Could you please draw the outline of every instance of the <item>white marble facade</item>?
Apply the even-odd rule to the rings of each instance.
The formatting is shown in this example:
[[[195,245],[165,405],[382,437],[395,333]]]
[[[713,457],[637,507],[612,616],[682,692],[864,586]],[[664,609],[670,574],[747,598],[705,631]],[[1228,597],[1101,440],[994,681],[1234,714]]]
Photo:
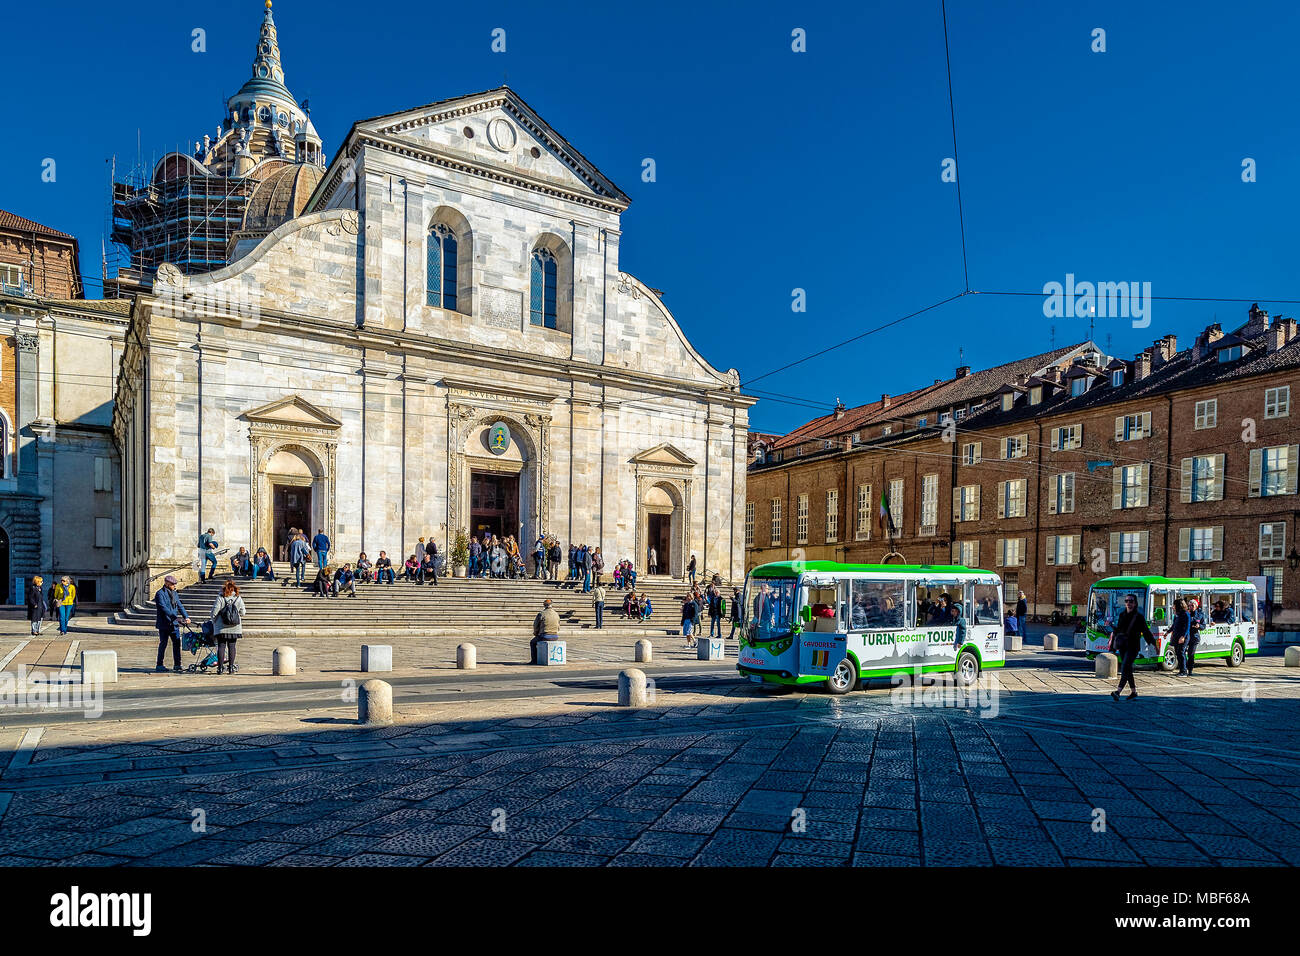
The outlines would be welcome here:
[[[740,394],[738,372],[715,369],[694,350],[656,293],[619,268],[619,224],[627,197],[506,87],[356,124],[303,215],[277,229],[246,256],[214,274],[186,277],[164,266],[151,296],[136,304],[113,421],[123,455],[125,573],[130,581],[187,561],[201,528],[215,527],[223,544],[273,547],[273,488],[310,502],[311,525],[327,530],[344,560],[363,550],[405,556],[421,534],[445,547],[470,523],[469,486],[473,472],[517,475],[522,541],[530,544],[540,530],[601,548],[609,562],[629,556],[643,570],[651,517],[660,514],[671,538],[668,568],[680,576],[691,554],[734,581],[742,576],[747,412],[752,400]],[[457,309],[426,305],[426,243],[438,226],[457,236]],[[557,262],[556,329],[530,324],[531,263],[539,247]],[[490,451],[487,433],[500,422],[509,430],[505,453]]]

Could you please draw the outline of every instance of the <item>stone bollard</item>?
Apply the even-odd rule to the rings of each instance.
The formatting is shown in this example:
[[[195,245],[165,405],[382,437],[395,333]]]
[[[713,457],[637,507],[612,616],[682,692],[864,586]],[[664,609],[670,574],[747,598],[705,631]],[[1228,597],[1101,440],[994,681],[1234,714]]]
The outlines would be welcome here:
[[[362,683],[358,690],[358,723],[365,725],[382,725],[391,723],[393,715],[391,685],[381,680],[371,679]]]
[[[565,640],[556,640],[550,641],[544,640],[537,643],[535,664],[555,666],[565,665],[567,661],[567,646]]]
[[[274,676],[296,676],[296,651],[293,647],[284,646],[273,649],[272,672]]]
[[[1118,660],[1116,654],[1105,652],[1097,655],[1095,661],[1095,675],[1100,678],[1107,679],[1114,679],[1118,674]]]
[[[1300,646],[1288,646],[1284,652],[1284,666],[1289,667],[1300,667]]]
[[[391,672],[393,668],[392,663],[393,658],[391,645],[366,645],[362,644],[362,659],[361,668],[362,672]]]
[[[116,651],[108,650],[96,650],[92,651],[83,651],[81,655],[81,672],[83,684],[92,683],[97,680],[103,683],[116,683],[118,679]]]
[[[476,659],[476,645],[468,643],[463,643],[457,646],[457,654],[456,661],[458,669],[476,669],[477,664]]]
[[[618,680],[618,705],[625,707],[645,707],[648,699],[647,690],[647,679],[645,673],[638,669],[630,668],[621,671]]]
[[[636,662],[652,662],[652,642],[647,639],[640,639],[635,644],[634,658]]]
[[[704,661],[718,661],[725,659],[725,644],[721,638],[715,638],[697,637],[697,659]]]
[[[1004,637],[1004,650],[1009,651],[1019,651],[1023,649],[1023,637],[1019,635],[1014,635],[1006,634]]]
[[[1044,635],[1043,642],[1043,649],[1046,651],[1056,651],[1058,648],[1058,643],[1059,639],[1057,634],[1053,633],[1048,633]]]

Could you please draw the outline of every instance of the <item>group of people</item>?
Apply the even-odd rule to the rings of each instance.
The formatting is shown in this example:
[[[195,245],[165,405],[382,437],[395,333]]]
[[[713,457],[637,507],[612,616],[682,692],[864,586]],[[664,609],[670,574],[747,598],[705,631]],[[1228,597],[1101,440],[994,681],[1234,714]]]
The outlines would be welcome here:
[[[481,541],[477,535],[470,539],[467,571],[468,577],[487,578],[524,578],[527,574],[519,543],[513,535],[500,536],[486,530]],[[534,577],[539,578],[545,562],[544,552],[540,562],[534,554]]]
[[[48,590],[44,590],[44,577],[35,575],[26,590],[26,609],[32,635],[39,635],[46,615],[57,619],[59,634],[67,634],[70,620],[75,612],[77,589],[69,576],[62,576],[58,582],[51,584]]]
[[[706,589],[702,589],[694,583],[694,556],[690,568],[690,586],[683,599],[681,625],[687,648],[696,647],[695,636],[702,626],[703,614],[707,609],[709,622],[709,638],[717,637],[722,638],[722,622],[726,614],[726,604],[720,579],[716,574]],[[739,589],[733,593],[733,611],[739,602]]]
[[[205,627],[210,628],[217,648],[217,673],[235,674],[236,642],[242,634],[242,624],[246,609],[234,577],[227,579],[214,603]],[[159,639],[155,672],[167,672],[164,662],[167,646],[171,646],[174,673],[182,673],[181,658],[181,626],[189,626],[193,624],[177,589],[178,579],[169,573],[154,598]]]

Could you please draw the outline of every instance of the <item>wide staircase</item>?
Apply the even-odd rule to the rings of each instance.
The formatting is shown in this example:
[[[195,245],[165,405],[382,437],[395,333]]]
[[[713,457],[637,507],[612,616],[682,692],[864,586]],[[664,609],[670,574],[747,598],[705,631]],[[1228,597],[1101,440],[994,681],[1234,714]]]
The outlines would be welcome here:
[[[322,636],[345,633],[349,636],[471,636],[476,633],[531,636],[534,618],[547,597],[560,617],[562,631],[594,630],[594,611],[590,595],[582,593],[581,582],[504,579],[440,578],[438,586],[399,581],[393,584],[358,584],[355,597],[321,598],[293,584],[288,564],[275,564],[276,581],[237,579],[245,604],[244,635],[253,637]],[[665,576],[640,575],[636,590],[651,597],[652,615],[649,621],[624,620],[621,613],[626,591],[614,590],[607,574],[604,629],[632,637],[662,635],[680,632],[681,603],[687,589],[683,581]],[[182,589],[179,595],[193,620],[206,620],[226,578],[220,576]],[[112,623],[141,631],[154,631],[155,610],[151,599],[112,615]],[[731,588],[723,589],[730,609]],[[314,578],[314,568],[308,568],[307,582]]]

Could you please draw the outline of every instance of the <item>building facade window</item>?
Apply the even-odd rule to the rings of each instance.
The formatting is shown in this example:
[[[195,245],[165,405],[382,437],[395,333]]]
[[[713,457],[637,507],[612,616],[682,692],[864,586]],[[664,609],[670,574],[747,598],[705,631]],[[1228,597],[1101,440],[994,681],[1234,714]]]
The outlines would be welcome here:
[[[1074,495],[1075,491],[1075,473],[1062,473],[1051,476],[1051,496],[1049,500],[1049,513],[1072,513],[1075,509]]]
[[[1019,596],[1018,573],[1012,572],[1005,572],[1001,575],[1003,580],[1003,601],[1004,607],[1008,612],[1014,609],[1018,601]]]
[[[1009,567],[1023,566],[1025,562],[1024,538],[1006,538],[998,540],[998,566]]]
[[[1179,560],[1184,562],[1209,561],[1218,561],[1222,559],[1223,526],[1181,528],[1179,532]]]
[[[1148,532],[1144,531],[1136,532],[1112,532],[1110,536],[1110,563],[1135,564],[1142,564],[1148,561]]]
[[[1059,572],[1056,574],[1055,591],[1055,603],[1058,605],[1069,605],[1073,602],[1072,593],[1072,575],[1068,572]]]
[[[1072,450],[1080,448],[1082,443],[1082,424],[1052,428],[1050,434],[1051,450],[1056,451]]]
[[[1261,523],[1259,533],[1259,541],[1258,556],[1260,560],[1281,560],[1285,555],[1285,538],[1286,526],[1285,522],[1271,522],[1269,523]]]
[[[981,485],[966,485],[957,487],[954,492],[954,520],[958,522],[977,521],[980,516],[980,509]]]
[[[532,326],[557,329],[558,273],[558,263],[553,253],[547,248],[538,248],[532,253],[531,266],[530,320]]]
[[[770,504],[770,544],[773,546],[779,546],[782,542],[782,503],[780,498],[772,498]]]
[[[427,242],[427,305],[457,311],[457,262],[458,240],[451,228],[443,223],[437,223],[431,229]]]
[[[1152,433],[1150,411],[1116,417],[1116,441],[1131,441],[1143,439],[1149,437]]]
[[[809,496],[805,494],[800,494],[797,499],[796,528],[796,544],[806,544],[808,539],[808,528]]]
[[[94,548],[112,548],[113,544],[112,537],[112,517],[96,517],[94,524]]]
[[[859,540],[865,540],[870,538],[871,519],[872,509],[871,484],[858,484],[857,489],[857,521],[855,537]]]
[[[999,507],[999,518],[1026,517],[1027,479],[1016,479],[1000,482]]]
[[[903,528],[904,514],[904,479],[892,479],[889,484],[889,507],[892,518],[891,526],[894,533],[898,533]]]
[[[979,541],[957,541],[954,550],[955,563],[966,567],[975,568],[979,567]]]
[[[1300,445],[1283,445],[1251,450],[1250,457],[1249,496],[1254,497],[1267,497],[1297,493],[1297,462]]]
[[[826,492],[826,517],[825,521],[826,531],[826,540],[829,544],[838,541],[838,503],[838,489],[831,489]]]
[[[962,464],[967,465],[979,464],[982,460],[982,442],[964,443],[962,451]]]
[[[747,502],[745,509],[745,544],[746,548],[753,548],[755,540],[755,517],[756,507],[754,502]]]
[[[1046,563],[1049,565],[1068,566],[1073,564],[1078,558],[1081,536],[1075,535],[1051,535],[1047,536]]]
[[[1113,469],[1113,509],[1128,509],[1146,507],[1149,502],[1149,463],[1142,463]]]
[[[922,485],[920,525],[922,533],[932,534],[936,531],[938,516],[938,474],[929,474],[922,477]]]
[[[94,460],[94,491],[99,492],[111,492],[113,488],[113,472],[111,459],[97,456]],[[4,422],[0,419],[0,433],[4,432]],[[7,448],[7,440],[2,447]]]
[[[1195,409],[1194,425],[1195,429],[1210,429],[1217,426],[1217,399],[1210,399],[1196,402]]]
[[[1262,575],[1272,579],[1272,606],[1279,609],[1283,606],[1283,565],[1268,566],[1261,569]]]
[[[1001,439],[1002,460],[1008,460],[1026,457],[1028,445],[1028,435],[1022,434]]]
[[[1221,501],[1223,496],[1225,455],[1220,454],[1182,459],[1181,473],[1182,483],[1180,498],[1183,502]]]
[[[1125,372],[1122,370],[1117,369],[1112,372],[1111,377],[1111,385],[1116,388],[1121,387],[1124,383]]]
[[[1080,376],[1071,381],[1071,396],[1075,397],[1083,395],[1087,391],[1088,383],[1088,378],[1084,376]]]
[[[1265,418],[1269,419],[1289,417],[1289,386],[1281,386],[1267,389],[1265,393]]]

